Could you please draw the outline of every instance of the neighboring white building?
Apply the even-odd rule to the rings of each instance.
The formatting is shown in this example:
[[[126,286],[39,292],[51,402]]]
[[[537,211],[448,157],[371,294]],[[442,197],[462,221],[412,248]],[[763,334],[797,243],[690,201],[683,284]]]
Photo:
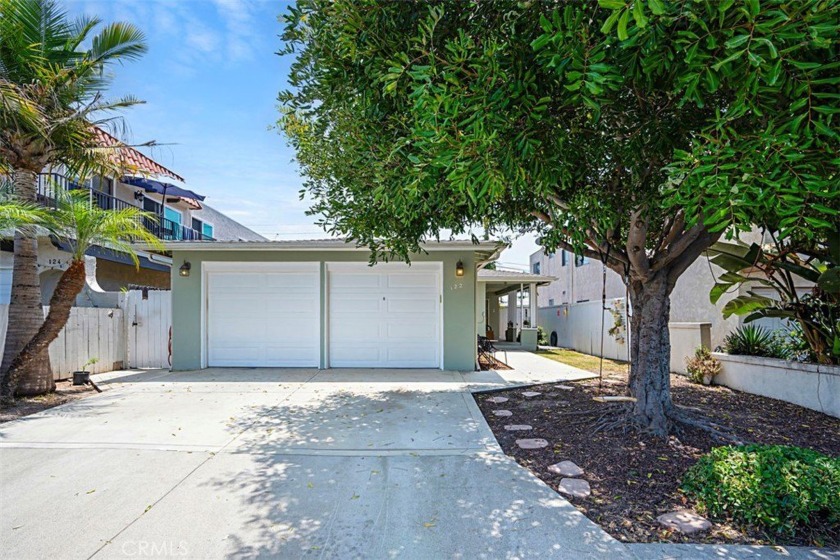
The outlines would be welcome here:
[[[547,254],[543,248],[530,255],[531,272],[556,277],[556,281],[540,289],[538,295],[538,322],[549,334],[553,331],[558,332],[558,342],[562,345],[574,346],[568,341],[564,344],[564,334],[589,329],[583,325],[561,326],[562,319],[572,316],[570,306],[592,302],[588,307],[600,302],[602,297],[604,267],[599,260],[575,257],[571,252],[559,251],[554,254]],[[722,308],[729,300],[745,292],[747,288],[743,285],[738,292],[726,295],[716,305],[711,303],[709,295],[717,277],[724,271],[709,262],[705,256],[700,256],[680,277],[671,296],[670,320],[672,328],[676,325],[705,323],[710,325],[710,344],[712,349],[722,345],[727,334],[743,323],[741,317],[733,316],[723,319]],[[614,307],[614,299],[626,297],[625,285],[620,276],[610,269],[606,269],[606,296],[609,308]],[[749,243],[763,241],[759,232],[753,232],[741,235],[742,240]],[[612,328],[613,312],[607,311],[605,329]],[[778,322],[764,321],[765,326],[778,326]],[[600,319],[600,315],[588,313],[587,317]],[[614,357],[621,357],[627,353],[623,350]],[[763,294],[773,298],[773,292],[767,291]],[[594,336],[600,337],[597,329]],[[751,287],[762,292],[761,288]]]

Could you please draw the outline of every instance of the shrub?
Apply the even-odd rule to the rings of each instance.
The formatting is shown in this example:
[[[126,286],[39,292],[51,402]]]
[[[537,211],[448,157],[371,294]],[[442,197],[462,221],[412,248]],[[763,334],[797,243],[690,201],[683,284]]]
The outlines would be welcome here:
[[[538,326],[537,329],[538,345],[544,345],[542,346],[548,345],[548,339],[546,338],[546,334],[544,330],[541,326]]]
[[[723,347],[727,354],[780,358],[787,358],[788,353],[783,344],[783,339],[764,328],[752,325],[744,325],[729,333],[724,340]]]
[[[700,346],[695,352],[694,356],[686,359],[686,366],[690,380],[696,383],[710,384],[721,371],[721,362],[713,356],[708,348]]]
[[[698,510],[714,518],[724,518],[741,525],[755,527],[771,533],[789,536],[817,521],[826,521],[831,524],[840,523],[840,459],[828,457],[813,450],[786,446],[747,445],[719,447],[704,456],[684,474],[682,490],[697,501]]]

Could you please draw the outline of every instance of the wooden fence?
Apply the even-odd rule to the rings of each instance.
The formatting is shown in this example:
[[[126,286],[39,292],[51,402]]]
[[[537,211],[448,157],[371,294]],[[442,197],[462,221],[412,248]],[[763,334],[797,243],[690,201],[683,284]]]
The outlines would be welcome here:
[[[171,325],[171,291],[148,291],[145,295],[140,291],[129,291],[120,298],[120,308],[73,307],[67,324],[58,337],[49,347],[51,365],[55,380],[65,379],[71,376],[73,371],[78,371],[89,359],[96,358],[98,362],[87,368],[89,372],[97,373],[126,368],[169,368],[169,333]],[[0,357],[4,348],[8,319],[8,305],[3,303],[0,307]]]

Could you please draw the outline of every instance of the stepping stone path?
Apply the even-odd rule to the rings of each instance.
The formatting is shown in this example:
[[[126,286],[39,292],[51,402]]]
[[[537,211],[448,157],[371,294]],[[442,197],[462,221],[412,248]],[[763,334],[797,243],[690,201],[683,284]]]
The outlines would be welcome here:
[[[507,402],[509,399],[505,397],[496,396],[494,397],[488,398],[487,401],[492,403],[499,404]]]
[[[508,431],[524,431],[531,430],[533,426],[527,425],[506,425],[505,424],[504,429]]]
[[[662,525],[668,528],[684,534],[691,534],[697,532],[705,531],[711,528],[712,524],[706,519],[690,511],[683,510],[681,511],[676,511],[664,514],[657,517],[657,521]]]
[[[508,410],[495,410],[494,409],[493,414],[498,417],[505,417],[512,416],[512,412]]]
[[[516,443],[520,448],[525,449],[539,449],[549,446],[548,442],[544,439],[538,438],[532,439],[517,439]]]
[[[541,392],[527,391],[526,391],[522,393],[523,396],[529,398],[538,396],[542,394]]]
[[[570,461],[562,461],[562,462],[549,466],[547,470],[552,473],[565,477],[578,477],[584,475],[584,470],[574,463]]]
[[[558,385],[554,388],[558,389],[568,391],[574,390],[574,387],[565,385]]]
[[[590,496],[591,492],[590,486],[588,482],[583,480],[571,478],[563,478],[558,486],[559,491],[565,494],[580,498],[586,498]]]

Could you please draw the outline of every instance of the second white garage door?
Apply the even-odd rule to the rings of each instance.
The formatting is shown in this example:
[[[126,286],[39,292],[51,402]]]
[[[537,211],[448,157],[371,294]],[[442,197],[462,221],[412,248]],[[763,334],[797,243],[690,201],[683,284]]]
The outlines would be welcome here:
[[[415,263],[410,266],[400,263],[387,263],[370,267],[363,263],[329,263],[327,267],[328,275],[328,314],[329,366],[334,367],[428,368],[441,368],[441,263]]]
[[[205,263],[207,308],[206,317],[207,365],[225,367],[247,366],[256,367],[318,367],[320,360],[320,265],[316,263]]]

